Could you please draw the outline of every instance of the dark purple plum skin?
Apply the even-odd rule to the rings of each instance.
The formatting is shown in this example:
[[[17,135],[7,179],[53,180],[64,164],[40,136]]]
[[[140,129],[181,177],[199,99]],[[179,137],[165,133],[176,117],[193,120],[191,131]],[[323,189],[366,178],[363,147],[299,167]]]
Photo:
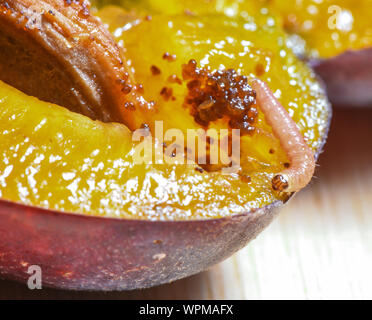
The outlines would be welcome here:
[[[129,290],[149,287],[171,282],[200,272],[225,259],[244,246],[258,235],[272,220],[276,214],[281,203],[275,203],[267,207],[246,214],[219,219],[198,221],[149,221],[103,218],[49,211],[42,209],[4,201],[0,201],[0,274],[2,278],[26,283],[30,276],[27,272],[29,265],[39,265],[42,270],[42,284],[47,287],[74,290]]]
[[[311,60],[310,64],[326,85],[329,99],[333,105],[345,107],[372,107],[372,48],[361,50],[347,51],[335,57],[329,59]]]

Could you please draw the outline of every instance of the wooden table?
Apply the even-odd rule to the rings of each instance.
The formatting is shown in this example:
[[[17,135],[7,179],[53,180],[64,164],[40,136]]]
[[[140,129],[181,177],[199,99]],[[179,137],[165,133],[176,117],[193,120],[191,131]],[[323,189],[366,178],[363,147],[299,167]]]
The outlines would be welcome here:
[[[35,291],[28,290],[25,286],[0,280],[0,299],[12,298],[73,299],[96,299],[100,298],[123,299],[284,299],[368,298],[372,299],[372,110],[336,110],[326,151],[322,156],[316,177],[310,187],[303,191],[290,201],[273,224],[248,246],[229,259],[206,272],[165,286],[140,291],[117,293],[102,293],[68,292],[46,289]]]

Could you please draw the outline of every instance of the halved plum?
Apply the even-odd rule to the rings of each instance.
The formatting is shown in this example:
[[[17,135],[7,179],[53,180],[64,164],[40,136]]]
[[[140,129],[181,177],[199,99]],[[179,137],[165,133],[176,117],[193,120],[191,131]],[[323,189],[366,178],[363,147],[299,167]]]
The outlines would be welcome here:
[[[52,287],[83,290],[124,290],[148,287],[175,280],[198,272],[226,258],[253,238],[270,222],[283,199],[274,196],[270,189],[270,182],[263,176],[252,177],[252,184],[244,182],[238,177],[202,172],[194,165],[157,165],[134,165],[131,156],[132,143],[130,131],[124,125],[96,122],[57,106],[48,104],[27,96],[0,82],[0,111],[2,160],[0,164],[0,187],[1,191],[0,212],[0,263],[1,277],[25,282],[29,276],[26,272],[31,264],[42,267],[43,285]],[[265,189],[257,189],[260,184]]]
[[[246,89],[244,99],[250,96],[249,84],[256,88],[258,99],[262,97],[254,78],[264,79],[284,107],[283,111],[305,138],[308,148],[318,157],[326,137],[330,118],[329,106],[322,88],[311,71],[287,49],[284,34],[267,15],[252,13],[250,21],[221,15],[193,17],[189,15],[153,15],[151,19],[137,12],[128,12],[116,7],[108,7],[98,13],[122,48],[141,97],[150,104],[125,106],[123,124],[98,122],[59,106],[40,101],[0,82],[0,141],[2,156],[0,163],[0,260],[2,277],[26,281],[28,265],[39,265],[43,269],[43,285],[68,289],[119,290],[149,287],[178,279],[201,271],[226,258],[251,240],[271,221],[279,206],[288,200],[292,193],[274,191],[271,183],[272,177],[290,165],[287,153],[263,113],[262,99],[254,100],[246,111],[256,108],[257,115],[250,124],[253,130],[241,137],[240,170],[236,173],[222,174],[220,170],[202,169],[196,161],[187,165],[173,164],[134,164],[132,156],[137,144],[132,140],[133,130],[142,127],[154,131],[156,121],[163,121],[164,129],[176,128],[184,131],[190,128],[231,128],[231,112],[204,123],[206,118],[194,113],[193,104],[204,92],[212,92],[212,101],[223,91],[206,91],[213,81],[227,78],[234,84],[232,92]],[[195,75],[202,75],[197,86],[192,82]],[[212,104],[201,104],[203,108]]]

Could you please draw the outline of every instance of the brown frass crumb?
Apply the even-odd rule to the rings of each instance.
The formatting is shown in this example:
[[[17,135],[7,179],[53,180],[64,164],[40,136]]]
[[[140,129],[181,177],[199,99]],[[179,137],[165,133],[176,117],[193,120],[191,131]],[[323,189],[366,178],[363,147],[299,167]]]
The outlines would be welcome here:
[[[144,92],[144,88],[142,84],[137,84],[136,87],[137,92],[141,94],[145,93]]]
[[[155,75],[159,75],[161,74],[161,70],[157,67],[154,65],[152,65],[150,69],[152,74],[152,75],[157,76]]]
[[[176,60],[176,55],[172,54],[169,53],[169,52],[165,52],[167,53],[164,53],[162,58],[165,60],[166,60],[170,62],[172,62]]]
[[[135,107],[133,102],[125,102],[124,104],[124,108],[134,111],[132,110],[135,110]]]
[[[251,177],[246,175],[242,175],[240,178],[243,183],[250,183],[252,181]]]
[[[258,116],[258,111],[255,106],[256,100],[256,93],[248,83],[248,78],[237,73],[234,69],[220,70],[210,72],[208,69],[198,68],[195,60],[190,60],[188,64],[183,65],[182,74],[183,78],[187,83],[188,92],[185,101],[185,105],[190,108],[190,111],[196,122],[208,128],[209,123],[225,117],[228,117],[229,125],[232,129],[240,129],[242,135],[253,133],[255,129],[254,125]]]
[[[163,98],[166,102],[167,101],[173,97],[173,90],[172,88],[164,87],[163,87],[160,93],[160,94]]]
[[[263,74],[264,76],[265,70],[264,66],[260,63],[258,63],[255,68],[255,72],[258,77],[261,77]]]
[[[125,94],[129,94],[132,90],[132,86],[128,84],[125,84],[122,88],[122,90],[121,91]]]
[[[171,83],[175,83],[181,85],[182,85],[182,81],[179,77],[178,78],[176,74],[172,74],[172,75],[168,77],[167,81]]]

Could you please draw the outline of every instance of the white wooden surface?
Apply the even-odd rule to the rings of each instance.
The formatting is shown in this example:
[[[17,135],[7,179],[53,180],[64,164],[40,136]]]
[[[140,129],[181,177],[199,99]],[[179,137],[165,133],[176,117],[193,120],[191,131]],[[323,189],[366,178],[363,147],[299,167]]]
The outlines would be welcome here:
[[[0,280],[0,299],[13,298],[70,298],[75,299],[82,298],[91,299],[100,298],[123,299],[227,299],[340,299],[366,298],[372,299],[372,109],[370,110],[336,110],[330,137],[318,169],[317,177],[311,186],[296,196],[284,209],[272,225],[247,247],[229,259],[206,272],[168,285],[141,291],[118,293],[81,293],[50,290],[31,291],[21,285]]]

